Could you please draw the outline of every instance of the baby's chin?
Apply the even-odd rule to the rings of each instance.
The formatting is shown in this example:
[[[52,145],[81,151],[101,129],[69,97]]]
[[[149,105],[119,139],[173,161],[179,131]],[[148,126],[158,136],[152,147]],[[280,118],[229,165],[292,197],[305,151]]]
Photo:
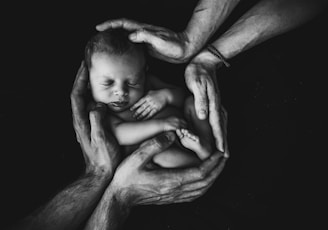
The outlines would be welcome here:
[[[123,106],[114,106],[110,104],[108,104],[108,108],[113,112],[116,113],[120,113],[130,109],[131,105],[127,104],[129,105]]]

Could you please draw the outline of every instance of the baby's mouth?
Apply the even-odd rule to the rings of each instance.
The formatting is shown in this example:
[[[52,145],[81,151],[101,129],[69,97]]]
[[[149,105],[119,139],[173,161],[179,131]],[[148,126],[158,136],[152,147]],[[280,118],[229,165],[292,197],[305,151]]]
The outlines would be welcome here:
[[[117,101],[115,102],[108,103],[112,106],[117,107],[126,107],[124,106],[128,105],[128,101]]]

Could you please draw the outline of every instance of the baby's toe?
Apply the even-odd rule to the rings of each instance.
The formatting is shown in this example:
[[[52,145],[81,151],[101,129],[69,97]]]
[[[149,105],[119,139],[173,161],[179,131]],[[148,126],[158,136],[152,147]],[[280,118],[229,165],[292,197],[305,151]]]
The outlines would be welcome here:
[[[177,129],[176,132],[177,135],[181,140],[184,136],[184,134],[183,134],[181,129]]]

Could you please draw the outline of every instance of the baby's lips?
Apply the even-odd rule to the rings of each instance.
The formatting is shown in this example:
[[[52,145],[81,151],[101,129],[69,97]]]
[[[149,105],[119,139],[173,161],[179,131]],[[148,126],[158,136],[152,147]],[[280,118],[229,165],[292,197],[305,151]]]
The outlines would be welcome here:
[[[122,107],[127,105],[128,103],[128,101],[114,101],[116,102],[111,102],[110,104],[116,107]]]

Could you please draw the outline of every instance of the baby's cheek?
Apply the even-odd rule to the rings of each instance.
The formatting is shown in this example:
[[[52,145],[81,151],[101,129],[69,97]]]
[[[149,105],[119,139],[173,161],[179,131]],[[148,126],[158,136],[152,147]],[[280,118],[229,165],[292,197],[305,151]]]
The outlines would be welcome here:
[[[109,92],[94,90],[93,92],[92,90],[93,99],[97,102],[101,102],[106,104],[110,102],[111,100],[110,92]]]
[[[133,103],[138,101],[139,99],[143,97],[144,94],[143,89],[132,89],[134,90],[130,90],[130,98],[132,103],[133,101]]]

